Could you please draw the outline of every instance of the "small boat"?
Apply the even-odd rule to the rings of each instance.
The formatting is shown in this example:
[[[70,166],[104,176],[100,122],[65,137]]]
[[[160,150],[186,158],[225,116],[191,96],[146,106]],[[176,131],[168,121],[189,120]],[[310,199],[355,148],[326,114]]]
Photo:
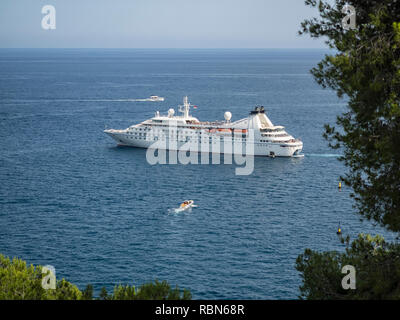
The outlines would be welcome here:
[[[164,101],[164,97],[160,97],[155,95],[151,95],[153,96],[149,96],[151,97],[145,100],[149,101]]]
[[[187,200],[182,203],[181,204],[179,209],[182,210],[180,211],[186,210],[193,207],[196,207],[193,200]]]

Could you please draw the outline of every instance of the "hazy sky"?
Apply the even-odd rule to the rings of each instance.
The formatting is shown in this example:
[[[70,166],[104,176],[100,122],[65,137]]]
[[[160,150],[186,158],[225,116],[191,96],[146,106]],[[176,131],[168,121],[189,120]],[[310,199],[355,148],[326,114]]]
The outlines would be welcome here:
[[[29,47],[122,48],[320,48],[325,46],[321,40],[314,40],[307,36],[297,36],[301,20],[316,15],[316,11],[305,6],[303,0],[134,0],[0,0],[0,47]],[[41,22],[44,15],[41,11],[44,5],[53,5],[56,10],[56,30],[43,30]]]

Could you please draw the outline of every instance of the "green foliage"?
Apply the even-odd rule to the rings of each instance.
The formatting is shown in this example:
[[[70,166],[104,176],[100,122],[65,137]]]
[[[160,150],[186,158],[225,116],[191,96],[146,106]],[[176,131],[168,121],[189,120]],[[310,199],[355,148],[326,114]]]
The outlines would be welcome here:
[[[100,293],[99,298],[102,300],[109,300],[110,297],[109,296],[107,291],[105,287],[102,287]]]
[[[90,284],[88,284],[84,290],[82,292],[82,300],[92,300],[93,298],[93,286]]]
[[[37,289],[37,283],[41,289],[41,274],[31,266],[27,268],[26,262],[15,258],[11,263],[10,259],[0,255],[0,300],[9,299],[39,299],[46,293]]]
[[[117,300],[135,300],[136,298],[136,294],[135,287],[133,286],[125,285],[127,286],[117,285],[119,286],[115,286],[114,289],[112,299]]]
[[[14,258],[12,261],[8,258],[0,254],[0,300],[37,300],[60,299],[65,300],[80,299],[81,293],[77,287],[63,279],[56,284],[56,289],[52,290],[53,289],[46,290],[42,288],[42,281],[44,274],[42,274],[42,267],[40,266],[34,267],[33,265],[27,266],[26,262],[20,259]]]
[[[400,299],[400,244],[393,244],[385,242],[383,238],[379,236],[373,237],[369,235],[360,235],[344,253],[332,252],[318,252],[306,249],[304,253],[297,258],[296,264],[296,268],[301,274],[303,283],[300,289],[302,299]],[[345,275],[341,273],[342,267],[346,265],[351,265],[355,267],[356,271],[356,290],[344,290],[341,285],[341,281]]]
[[[24,260],[14,258],[12,261],[8,258],[0,254],[0,300],[78,300],[93,300],[93,286],[89,283],[82,292],[74,285],[64,279],[61,280],[56,283],[56,289],[43,289],[42,284],[42,278],[47,274],[42,274],[42,267],[30,265],[29,268]],[[101,290],[99,297],[102,300],[153,300],[157,299],[164,300],[188,300],[192,297],[190,292],[186,289],[181,293],[178,287],[172,290],[167,281],[158,282],[157,280],[153,283],[142,284],[136,292],[135,286],[123,285],[115,286],[112,294],[109,294],[104,286]]]
[[[361,216],[375,221],[390,230],[400,233],[400,1],[392,0],[339,0],[329,1],[305,0],[306,5],[317,8],[321,17],[305,20],[301,26],[300,34],[306,33],[315,38],[324,37],[329,47],[334,49],[334,54],[328,55],[311,71],[316,81],[323,87],[335,90],[339,97],[347,97],[348,107],[346,112],[337,117],[338,128],[326,125],[324,135],[332,148],[342,148],[344,155],[340,158],[350,171],[341,179],[352,188],[356,206]],[[340,240],[347,245],[346,253],[332,252],[318,252],[308,249],[296,259],[296,268],[301,274],[303,284],[300,288],[301,298],[312,299],[400,299],[400,243],[387,243],[379,236],[360,235],[351,245],[348,237]],[[356,9],[356,30],[344,31],[341,24],[344,15],[341,10],[347,2]],[[353,265],[356,270],[356,290],[344,290],[340,284],[344,276],[341,272],[343,265]]]
[[[55,289],[56,295],[56,299],[59,300],[81,300],[82,298],[82,292],[74,285],[70,283],[64,279],[61,279],[63,280],[57,282],[56,291]]]
[[[160,282],[156,280],[154,283],[147,283],[140,286],[137,295],[137,300],[190,300],[191,296],[190,292],[185,289],[184,290],[181,297],[180,291],[177,285],[173,290],[169,284],[165,281]]]
[[[400,232],[400,1],[390,0],[348,0],[322,1],[306,0],[306,4],[319,10],[320,18],[307,19],[302,23],[300,34],[306,33],[316,38],[324,37],[328,45],[334,49],[335,54],[327,55],[311,72],[318,83],[324,87],[335,90],[338,96],[348,98],[348,110],[337,118],[337,128],[326,125],[325,137],[332,148],[343,148],[344,155],[341,159],[350,170],[342,179],[347,185],[352,187],[356,205],[360,214],[365,218],[374,220],[392,231]],[[355,7],[356,13],[356,30],[344,31],[341,24],[344,15],[340,9],[347,3]]]
[[[115,287],[111,299],[118,300],[190,300],[192,296],[188,290],[184,289],[182,294],[177,285],[173,290],[171,287],[166,281],[159,282],[157,279],[154,283],[150,282],[142,285],[136,290],[134,286],[124,286],[120,285]]]

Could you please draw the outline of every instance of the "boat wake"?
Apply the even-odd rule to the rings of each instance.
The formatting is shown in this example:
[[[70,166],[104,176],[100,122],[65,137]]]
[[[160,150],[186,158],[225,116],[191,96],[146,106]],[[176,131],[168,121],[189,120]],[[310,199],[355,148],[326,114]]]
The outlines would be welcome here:
[[[335,158],[342,156],[341,154],[307,154],[307,156],[312,157],[337,157]]]
[[[168,213],[173,214],[174,214],[186,211],[190,212],[192,211],[192,207],[188,208],[172,208],[168,209]]]
[[[190,213],[193,207],[197,207],[197,205],[194,205],[194,201],[192,200],[187,200],[181,204],[180,207],[176,208],[168,209],[169,213],[179,213],[185,211],[189,211]]]
[[[128,98],[126,99],[33,99],[35,100],[29,99],[8,99],[4,101],[9,102],[28,102],[32,103],[39,102],[139,102],[154,101],[158,101],[153,99],[148,98],[144,99],[138,99]]]

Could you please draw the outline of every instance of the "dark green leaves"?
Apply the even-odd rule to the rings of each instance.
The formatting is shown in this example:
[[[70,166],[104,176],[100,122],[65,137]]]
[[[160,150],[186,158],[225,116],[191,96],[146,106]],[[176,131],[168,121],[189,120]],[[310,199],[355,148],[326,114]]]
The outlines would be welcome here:
[[[400,245],[387,243],[379,236],[373,237],[369,235],[360,235],[344,253],[332,252],[318,252],[306,249],[304,253],[297,258],[296,264],[296,268],[301,274],[303,283],[300,289],[300,298],[311,299],[333,299],[337,300],[348,299],[400,299]],[[344,265],[351,265],[355,267],[356,271],[356,290],[344,290],[341,284],[342,280],[345,275],[341,271]]]
[[[379,1],[365,0],[348,1],[356,9],[356,30],[344,31],[340,24],[344,14],[340,12],[346,1],[336,0],[333,7],[326,1],[306,1],[306,5],[318,8],[320,17],[306,20],[302,23],[300,33],[306,33],[313,37],[325,37],[330,46],[335,49],[335,54],[327,55],[311,72],[318,83],[323,87],[335,90],[338,96],[348,98],[348,111],[337,118],[337,128],[325,125],[325,137],[332,148],[342,148],[344,155],[341,159],[349,169],[343,181],[353,188],[359,213],[368,219],[372,219],[391,230],[400,232],[400,62],[400,1],[388,0]]]

